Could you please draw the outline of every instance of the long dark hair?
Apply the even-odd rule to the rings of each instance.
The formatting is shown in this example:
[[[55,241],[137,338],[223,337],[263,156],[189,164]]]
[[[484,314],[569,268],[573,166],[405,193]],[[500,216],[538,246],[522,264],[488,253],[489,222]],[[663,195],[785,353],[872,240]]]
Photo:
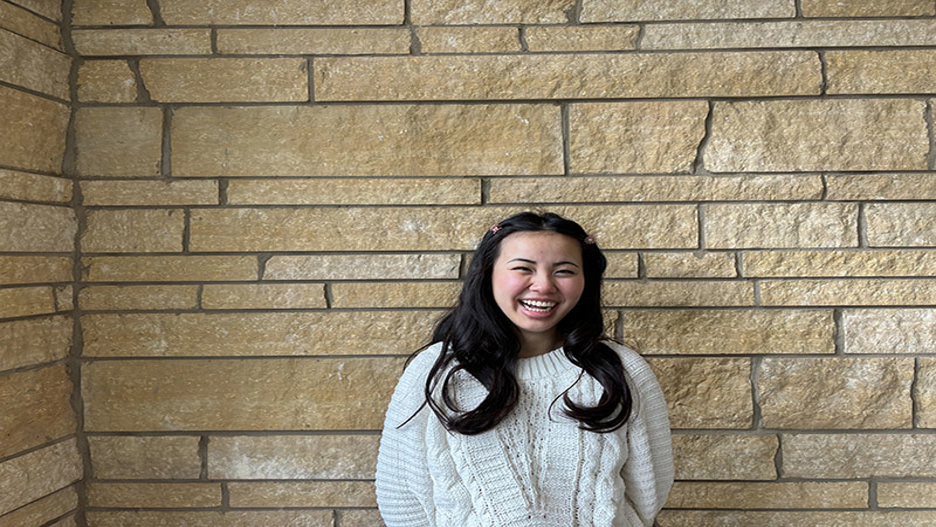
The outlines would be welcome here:
[[[525,212],[507,218],[485,233],[471,260],[457,304],[437,323],[431,341],[442,343],[441,352],[429,372],[425,387],[426,401],[447,430],[469,435],[481,433],[493,428],[507,416],[517,403],[519,388],[514,372],[521,346],[515,327],[495,302],[491,282],[493,265],[499,254],[501,241],[512,233],[530,231],[551,231],[571,237],[580,242],[583,262],[584,289],[579,301],[556,326],[566,357],[603,386],[603,392],[595,406],[581,406],[572,401],[568,394],[570,387],[560,394],[565,406],[564,414],[580,422],[580,428],[596,432],[609,432],[624,426],[631,412],[632,400],[621,361],[617,353],[601,341],[605,338],[601,308],[601,279],[607,265],[606,259],[592,238],[586,243],[587,233],[579,224],[551,213],[540,214]],[[457,407],[453,399],[451,383],[454,374],[462,370],[470,374],[487,389],[488,394],[476,408],[465,411]],[[431,395],[441,385],[441,403]]]

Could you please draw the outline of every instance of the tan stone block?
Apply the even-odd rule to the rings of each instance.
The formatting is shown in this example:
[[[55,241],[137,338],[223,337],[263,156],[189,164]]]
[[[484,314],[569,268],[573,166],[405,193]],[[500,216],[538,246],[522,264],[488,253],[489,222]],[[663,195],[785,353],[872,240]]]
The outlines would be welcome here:
[[[462,281],[446,281],[442,282],[361,282],[332,284],[333,308],[390,308],[427,307],[448,308],[454,305],[462,286]]]
[[[936,200],[936,174],[932,173],[922,174],[830,174],[826,176],[828,200],[914,200],[923,199]]]
[[[378,0],[363,2],[340,0],[284,0],[271,5],[263,0],[210,0],[194,3],[187,0],[162,0],[160,4],[161,14],[168,25],[399,25],[403,23],[404,4],[402,0]]]
[[[350,312],[163,314],[87,315],[82,317],[85,356],[111,357],[116,356],[251,356],[386,354],[408,355],[425,344],[433,324],[443,313],[435,311],[356,311]]]
[[[82,467],[81,456],[77,449],[75,439],[70,439],[0,463],[0,481],[4,481],[4,492],[0,494],[0,516],[52,493],[82,478]]]
[[[543,105],[498,105],[368,106],[282,106],[233,108],[211,107],[206,108],[188,107],[176,110],[173,120],[173,174],[178,177],[254,177],[258,175],[287,176],[364,176],[407,175],[412,176],[561,174],[563,169],[559,108]],[[267,133],[257,136],[257,128],[262,127]],[[463,122],[472,122],[475,126],[465,127]]]
[[[627,307],[697,306],[750,306],[754,304],[753,285],[742,281],[695,281],[656,280],[652,281],[606,281],[603,290],[603,302],[606,306]]]
[[[72,38],[76,49],[81,56],[169,55],[211,54],[210,29],[160,28],[147,28],[145,29],[77,29],[72,31]]]
[[[102,436],[90,435],[88,439],[94,477],[98,479],[198,479],[201,469],[201,461],[199,455],[199,436],[149,436],[145,437],[123,436]]]
[[[709,248],[855,247],[858,243],[858,205],[853,203],[776,203],[770,204],[757,203],[753,204],[706,204],[704,224],[705,244]]]
[[[170,282],[187,281],[253,281],[259,279],[258,262],[256,256],[186,256],[103,256],[82,258],[82,280],[89,282],[151,282],[166,281]]]
[[[481,204],[481,182],[477,179],[451,178],[423,178],[419,179],[347,179],[325,180],[320,179],[302,180],[235,180],[229,182],[227,192],[228,204],[294,204],[317,205],[366,204],[382,205]]]
[[[932,525],[936,517],[936,513],[928,511],[901,512],[883,511],[742,511],[694,511],[664,510],[658,519],[661,527],[696,527],[700,526],[715,527],[748,526],[769,527],[788,527],[792,525],[808,525],[814,527],[891,527],[897,525],[904,527],[923,527]]]
[[[0,29],[0,80],[62,99],[69,100],[68,74],[71,66],[71,58],[67,55],[14,33]]]
[[[772,480],[777,478],[775,458],[780,445],[776,435],[718,435],[674,434],[672,440],[677,480]]]
[[[63,52],[61,29],[57,24],[43,19],[24,9],[9,3],[4,3],[0,8],[0,27],[4,28]]]
[[[618,98],[719,97],[739,97],[793,95],[818,95],[820,91],[820,64],[815,53],[805,51],[762,52],[575,54],[545,54],[324,58],[315,60],[315,97],[317,101],[468,100]]]
[[[636,278],[638,274],[638,258],[636,253],[604,252],[607,262],[607,268],[604,274],[604,279],[613,278]]]
[[[125,527],[129,525],[144,527],[193,526],[202,527],[251,527],[265,525],[283,527],[334,527],[333,510],[281,511],[269,510],[269,511],[108,511],[90,511],[86,513],[88,524],[97,527]]]
[[[849,309],[843,311],[841,325],[846,353],[906,353],[911,354],[936,353],[936,309]]]
[[[868,503],[869,486],[867,482],[733,482],[675,482],[667,501],[667,507],[678,509],[818,509],[841,508],[866,508]]]
[[[362,510],[357,510],[349,509],[347,510],[340,510],[336,511],[339,519],[341,527],[385,527],[378,509]]]
[[[377,429],[381,427],[385,408],[402,368],[403,360],[394,358],[317,358],[313,359],[184,360],[108,361],[87,363],[82,369],[82,393],[85,404],[85,429],[91,431],[274,430],[346,430]]]
[[[324,254],[320,255],[275,255],[265,264],[264,280],[366,280],[389,279],[458,279],[461,257],[457,254],[367,254],[347,255]]]
[[[850,0],[846,1],[838,0],[802,0],[803,15],[807,17],[865,17],[910,16],[931,15],[936,14],[936,7],[927,0]]]
[[[24,7],[49,18],[56,21],[60,21],[62,18],[62,3],[55,0],[15,0],[13,3]]]
[[[936,508],[936,483],[930,482],[878,482],[877,487],[877,502],[879,507],[890,508]]]
[[[916,279],[827,279],[776,281],[770,280],[761,282],[762,305],[836,305],[840,306],[883,305],[929,305],[936,304],[936,280]]]
[[[820,429],[863,429],[908,428],[912,426],[912,404],[910,390],[914,375],[913,359],[907,358],[837,358],[764,358],[759,366],[758,399],[762,412],[763,426],[767,428]]]
[[[373,482],[365,481],[320,481],[316,482],[260,482],[228,483],[231,507],[376,507]]]
[[[221,483],[114,483],[90,482],[88,493],[88,507],[127,508],[171,508],[194,507],[219,507],[222,501]]]
[[[67,356],[71,346],[73,322],[70,316],[52,316],[0,323],[0,371],[58,360]]]
[[[71,202],[72,197],[72,182],[66,179],[16,171],[0,169],[0,199],[8,199],[65,203]]]
[[[210,437],[208,449],[208,476],[212,479],[370,479],[374,476],[379,439],[378,435],[317,435],[224,436]]]
[[[66,131],[71,113],[69,108],[63,104],[36,96],[5,86],[0,86],[0,122],[4,123],[4,140],[0,142],[0,158],[5,166],[29,169],[51,173],[60,173],[62,169],[62,160],[65,149]]]
[[[643,20],[668,20],[769,18],[785,18],[795,16],[794,1],[763,2],[755,0],[719,0],[704,2],[698,2],[691,0],[665,0],[652,3],[648,3],[637,0],[584,0],[580,17],[581,22],[617,22]]]
[[[0,256],[0,284],[23,284],[57,282],[66,282],[72,280],[72,258],[59,256]]]
[[[327,308],[324,284],[286,284],[264,283],[262,284],[210,284],[203,286],[202,305],[203,309],[294,309]]]
[[[82,250],[88,252],[177,252],[182,250],[182,241],[184,225],[184,215],[181,210],[149,209],[99,210],[89,212],[87,218],[87,228],[81,239]]]
[[[78,527],[76,516],[76,514],[71,514],[50,525],[49,527]]]
[[[661,385],[667,402],[670,422],[674,429],[684,428],[697,429],[748,428],[752,426],[753,412],[750,377],[751,369],[750,359],[727,358],[652,358],[647,359]]]
[[[930,357],[919,358],[919,369],[916,382],[914,386],[914,398],[918,407],[917,421],[916,425],[923,428],[936,428],[936,360]]]
[[[217,43],[218,51],[223,54],[294,54],[311,55],[334,54],[347,55],[370,54],[409,54],[411,42],[410,30],[403,28],[350,28],[346,29],[324,28],[276,28],[222,29],[217,30]]]
[[[78,497],[75,485],[58,491],[20,508],[13,512],[0,517],[0,527],[20,527],[30,525],[43,525],[77,508],[78,502]]]
[[[0,400],[4,401],[4,411],[0,416],[0,457],[5,457],[76,432],[76,418],[70,403],[73,386],[64,365],[57,365],[34,370],[29,370],[0,377]]]
[[[931,92],[936,91],[936,82],[932,81],[936,73],[936,51],[928,50],[894,50],[872,51],[857,50],[841,51],[830,50],[826,52],[828,82],[827,93],[840,94],[902,94]]]
[[[84,206],[123,206],[146,205],[215,205],[219,204],[218,181],[85,181],[80,183],[82,192]]]
[[[77,222],[74,210],[66,207],[4,202],[0,202],[0,250],[14,252],[70,252],[74,250],[74,242],[77,229]]]
[[[416,29],[416,36],[420,43],[422,53],[480,53],[519,52],[521,48],[518,27],[478,27],[464,26],[462,27],[424,27]]]
[[[158,177],[160,173],[160,163],[162,152],[162,112],[159,108],[151,107],[128,108],[124,107],[86,107],[77,110],[75,119],[77,150],[77,169],[80,175],[96,177]]]
[[[490,179],[489,203],[603,202],[682,201],[725,201],[819,199],[822,194],[822,182],[819,176],[805,175],[742,175],[706,176],[684,175],[623,176]]]
[[[584,51],[620,51],[636,49],[636,43],[640,28],[636,25],[620,26],[532,26],[526,29],[525,38],[530,52],[549,51],[561,51],[565,52]]]
[[[88,25],[147,25],[153,23],[152,13],[148,7],[146,0],[76,0],[72,6],[72,23],[77,26]]]
[[[704,155],[704,166],[712,172],[858,170],[923,170],[927,168],[926,157],[929,148],[926,133],[923,102],[906,99],[826,99],[822,100],[795,100],[716,102],[714,106],[711,137]]]
[[[689,172],[696,155],[696,149],[705,133],[705,121],[709,105],[703,101],[668,101],[662,102],[601,103],[573,104],[570,108],[570,168],[575,173],[636,172]],[[614,144],[616,148],[608,148],[608,144]]]
[[[140,60],[140,74],[153,100],[161,102],[261,102],[309,101],[308,61],[304,58],[191,58],[172,59],[154,58]]]
[[[868,244],[875,246],[936,246],[936,230],[933,220],[936,215],[936,203],[871,203],[866,206]]]
[[[832,311],[826,310],[627,310],[623,316],[625,340],[643,354],[736,354],[835,353],[833,340],[834,324]]]
[[[70,284],[65,286],[55,286],[53,289],[53,294],[55,298],[56,311],[70,311],[74,309],[74,293],[73,288]]]
[[[928,434],[783,434],[782,441],[783,477],[826,478],[910,477],[929,478],[936,476],[936,466],[932,462],[936,452],[936,435]]]
[[[419,25],[446,24],[524,24],[567,23],[574,6],[575,0],[549,0],[545,1],[529,0],[506,0],[494,3],[476,0],[466,2],[462,0],[414,0],[410,6],[412,22]]]
[[[834,250],[830,251],[770,251],[745,253],[743,257],[744,274],[748,277],[777,277],[840,276],[931,276],[936,275],[936,251],[928,250],[865,250],[855,251]]]
[[[678,253],[647,253],[643,255],[648,277],[655,278],[711,277],[732,278],[737,276],[734,253],[724,252],[682,252]]]
[[[177,309],[193,309],[197,307],[197,295],[198,285],[166,285],[150,286],[91,286],[82,288],[77,295],[80,308],[84,310],[154,310]]]
[[[115,103],[136,101],[138,88],[135,77],[126,60],[86,60],[79,66],[77,86],[79,100],[83,102],[102,102]]]
[[[51,287],[19,287],[13,288],[0,289],[0,318],[9,318],[51,313],[56,311],[55,301]]]

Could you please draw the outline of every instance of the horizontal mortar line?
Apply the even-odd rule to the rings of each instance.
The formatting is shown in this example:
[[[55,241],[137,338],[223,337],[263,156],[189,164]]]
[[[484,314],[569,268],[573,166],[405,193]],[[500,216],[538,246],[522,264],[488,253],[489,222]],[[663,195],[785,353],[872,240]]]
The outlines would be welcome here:
[[[926,357],[936,355],[936,352],[894,353],[846,353],[838,356],[834,351],[824,352],[794,352],[788,353],[776,352],[756,353],[750,352],[726,353],[660,353],[640,351],[640,355],[646,359],[664,358],[671,359],[714,358],[735,358],[742,359],[751,358],[811,359],[826,358],[842,359],[847,358],[891,358],[912,359],[916,357]],[[831,337],[827,340],[831,343]]]
[[[835,308],[846,309],[858,309],[858,307],[837,305],[825,306],[808,305],[800,306],[757,306],[751,305],[707,306],[603,306],[603,309],[621,309],[627,311],[641,311],[654,310],[665,311],[684,310],[759,311],[798,310],[829,311]],[[391,312],[405,313],[422,311],[431,312],[449,309],[449,307],[442,308],[405,306],[396,308],[338,308],[295,310],[278,310],[266,312],[271,314],[276,313],[358,313]],[[111,310],[107,312],[98,312],[88,313],[78,310],[80,316],[90,315],[97,316],[101,315],[160,314],[182,315],[187,314],[261,314],[265,311],[251,310],[212,310],[206,311],[184,310],[176,310],[172,312],[149,312],[145,311],[131,312],[127,310]],[[877,305],[869,307],[879,310],[892,309],[914,309],[922,307],[917,305]],[[43,314],[27,317],[16,317],[17,320],[28,318],[38,318],[50,314]]]
[[[62,315],[69,315],[75,310],[71,309],[66,310],[45,312],[39,313],[33,313],[28,315],[24,315],[15,317],[8,317],[0,318],[0,323],[11,322],[30,319],[37,318],[45,316]]]
[[[84,511],[97,512],[110,512],[114,513],[125,512],[163,512],[167,513],[180,512],[189,512],[193,513],[202,512],[223,512],[228,513],[242,511],[271,512],[280,511],[298,511],[302,510],[313,511],[354,510],[364,509],[366,506],[356,507],[334,506],[286,506],[268,507],[246,506],[222,506],[221,504],[208,507],[115,507],[87,506]],[[206,483],[209,481],[201,480],[199,480]]]
[[[258,29],[333,29],[406,29],[410,27],[402,24],[348,25],[284,25],[262,24],[246,24],[242,25],[222,24],[217,25],[205,24],[182,25],[178,24],[168,24],[163,26],[141,25],[78,25],[70,27],[72,31],[95,30],[149,30],[204,29],[249,29],[253,30]]]
[[[294,479],[286,478],[209,478],[206,480],[202,479],[184,478],[167,478],[163,479],[155,478],[106,478],[94,477],[87,480],[92,483],[117,484],[131,484],[140,483],[144,484],[181,483],[221,483],[225,482],[234,483],[308,483],[355,482],[370,483],[374,482],[374,478],[298,478]]]
[[[909,428],[897,429],[785,429],[768,428],[748,429],[708,429],[674,428],[672,433],[685,435],[716,431],[723,432],[717,435],[732,435],[736,434],[751,435],[905,435],[909,436],[928,435],[936,435],[936,429],[913,429]]]
[[[73,105],[72,100],[61,99],[53,95],[51,95],[3,80],[0,80],[0,86],[2,86],[17,90],[27,94],[35,96],[64,105],[72,109]]]
[[[294,355],[242,355],[238,356],[232,355],[200,356],[148,356],[144,355],[132,356],[117,356],[83,355],[79,357],[80,362],[121,362],[152,361],[195,361],[216,360],[220,361],[241,360],[256,360],[331,359],[338,360],[361,359],[396,359],[409,357],[415,349],[397,354],[371,354],[367,355],[361,354],[344,355],[340,354],[330,355],[316,354]]]
[[[0,197],[0,202],[17,203],[31,205],[38,205],[60,207],[69,210],[73,210],[73,207],[69,201],[48,201],[25,199],[6,197]]]
[[[240,436],[261,437],[288,436],[307,436],[311,437],[334,436],[376,436],[382,432],[378,429],[371,429],[351,430],[347,429],[327,430],[287,430],[265,429],[263,430],[196,430],[160,431],[107,431],[85,430],[85,434],[92,438],[97,437],[164,437],[195,436],[207,434],[217,437],[236,437]],[[209,449],[212,447],[209,442]]]
[[[60,54],[71,59],[75,57],[68,56],[65,50],[61,49],[23,33],[21,33],[8,27],[0,27],[0,31],[8,32],[30,41],[41,46],[46,49]]]
[[[751,513],[762,512],[773,512],[777,513],[788,512],[792,513],[803,512],[817,513],[856,512],[873,512],[883,515],[892,514],[896,515],[902,512],[927,511],[936,511],[936,508],[928,508],[924,507],[918,508],[847,508],[829,507],[825,505],[818,505],[817,507],[811,508],[736,508],[688,507],[678,508],[666,507],[662,510],[673,511],[700,511],[723,512],[747,512]]]
[[[63,22],[56,20],[34,10],[27,6],[23,6],[13,2],[9,0],[0,0],[4,3],[11,5],[24,10],[35,16],[44,20],[52,23],[57,26],[61,26]]]
[[[12,376],[24,372],[33,371],[55,366],[67,364],[70,357],[66,356],[59,359],[49,360],[42,362],[34,363],[4,370],[0,370],[0,378]]]
[[[57,173],[50,172],[29,168],[19,167],[17,166],[0,163],[0,170],[6,170],[25,173],[28,174],[52,177],[70,182],[74,181],[73,177]]]
[[[37,446],[33,446],[10,455],[0,457],[0,465],[16,458],[24,456],[51,446],[71,440],[76,437],[76,432],[71,433],[51,441],[48,441]]]
[[[695,479],[680,479],[678,478],[674,481],[685,483],[713,483],[715,484],[722,483],[802,483],[816,482],[819,483],[868,483],[870,478],[833,478],[811,477],[788,477],[784,476],[769,480],[761,479],[709,479],[705,478]]]

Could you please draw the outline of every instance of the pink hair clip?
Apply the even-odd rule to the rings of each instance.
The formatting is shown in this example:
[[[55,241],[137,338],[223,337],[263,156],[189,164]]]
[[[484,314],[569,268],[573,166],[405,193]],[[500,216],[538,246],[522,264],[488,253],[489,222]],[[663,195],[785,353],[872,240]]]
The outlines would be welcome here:
[[[492,234],[496,234],[500,229],[501,231],[501,226],[498,224],[494,224],[490,229],[490,232],[491,230]]]
[[[596,239],[593,235],[589,234],[584,239],[584,243],[587,244],[592,245],[596,243]]]

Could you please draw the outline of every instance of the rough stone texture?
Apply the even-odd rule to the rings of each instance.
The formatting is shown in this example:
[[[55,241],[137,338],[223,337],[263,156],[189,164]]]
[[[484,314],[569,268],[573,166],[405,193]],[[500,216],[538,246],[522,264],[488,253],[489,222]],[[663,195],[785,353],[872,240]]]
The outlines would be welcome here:
[[[556,99],[601,98],[724,97],[793,95],[818,95],[820,90],[820,64],[815,53],[800,51],[783,52],[651,53],[598,54],[381,57],[324,58],[315,61],[315,98],[319,101]]]
[[[16,171],[0,169],[0,199],[10,199],[64,203],[70,202],[72,196],[72,182],[66,179]]]
[[[84,428],[90,431],[270,430],[334,430],[377,429],[381,427],[385,409],[402,367],[403,359],[372,358],[312,359],[202,360],[107,361],[85,364],[82,369],[82,393],[85,411]]]
[[[800,48],[858,46],[907,46],[936,44],[936,23],[932,20],[854,20],[842,21],[820,20],[792,21],[650,24],[645,26],[645,32],[641,41],[641,49],[713,49],[736,48],[768,48],[787,47]],[[829,51],[826,57],[839,52]]]
[[[877,487],[877,502],[879,507],[916,508],[936,508],[936,483],[930,482],[923,483],[909,482],[878,482]]]
[[[399,25],[403,23],[404,5],[403,0],[378,0],[363,2],[340,0],[283,0],[274,4],[261,0],[208,0],[200,2],[192,2],[188,0],[161,0],[160,5],[162,17],[168,25]]]
[[[199,436],[156,436],[144,437],[122,436],[104,436],[90,435],[88,439],[94,477],[98,479],[198,479],[201,468],[201,461],[199,455]]]
[[[570,171],[577,173],[609,173],[644,172],[668,173],[689,171],[696,156],[696,149],[705,133],[705,121],[709,105],[703,101],[606,103],[572,104],[569,111],[570,129]],[[612,143],[616,148],[607,148]]]
[[[340,510],[336,511],[339,519],[341,527],[384,527],[384,524],[377,509],[363,510],[351,510]]]
[[[936,246],[936,224],[932,221],[936,214],[936,203],[871,203],[866,206],[868,244],[874,246]]]
[[[4,140],[0,142],[0,160],[5,167],[15,167],[51,173],[59,173],[62,169],[62,160],[65,149],[66,131],[70,116],[70,109],[65,105],[4,86],[0,86],[0,122],[4,123]]]
[[[4,202],[0,202],[0,251],[21,252],[69,252],[74,250],[74,240],[77,229],[77,222],[74,210],[65,207]]]
[[[774,204],[710,204],[705,207],[705,243],[708,248],[750,248],[853,247],[858,245],[857,227],[858,217],[858,205],[853,203],[780,203]]]
[[[713,172],[856,170],[923,170],[927,168],[926,158],[929,147],[927,136],[923,102],[905,99],[828,99],[824,100],[806,100],[719,102],[714,103],[711,138],[704,155],[704,165]]]
[[[193,526],[202,527],[253,527],[263,525],[283,527],[332,527],[334,513],[330,510],[286,511],[227,511],[223,512],[205,511],[90,511],[86,514],[88,524],[94,527],[125,527],[131,525],[141,527]]]
[[[490,179],[489,203],[603,202],[680,201],[722,201],[819,199],[822,194],[822,182],[819,176],[805,175],[741,175],[707,176],[685,175],[671,176],[656,175],[652,176],[620,176]]]
[[[170,508],[197,507],[219,507],[222,501],[221,483],[114,483],[90,482],[88,493],[88,507]]]
[[[315,205],[370,204],[380,205],[481,204],[481,182],[477,179],[449,178],[423,178],[419,179],[357,179],[317,180],[235,180],[228,183],[227,195],[229,204],[292,204]]]
[[[812,280],[778,281],[761,281],[762,305],[833,305],[844,306],[877,305],[936,305],[936,280],[918,279],[879,279],[823,280]]]
[[[67,316],[52,316],[0,323],[0,371],[53,361],[64,358],[68,353],[71,346],[73,320]]]
[[[638,257],[636,253],[604,252],[608,265],[603,278],[637,278],[638,274]]]
[[[412,23],[420,25],[443,24],[526,24],[565,23],[569,21],[570,14],[574,8],[575,0],[504,0],[497,2],[490,2],[483,0],[413,0],[410,7],[411,11]]]
[[[898,94],[936,92],[936,82],[932,81],[936,73],[936,51],[928,50],[902,50],[868,51],[859,50],[835,51],[826,52],[828,83],[828,93],[837,94]]]
[[[461,257],[456,254],[369,254],[347,255],[323,255],[284,256],[275,255],[266,262],[263,280],[346,280],[409,279],[458,279]]]
[[[60,21],[62,18],[62,3],[55,0],[16,0],[12,3],[22,6],[56,21]]]
[[[53,294],[55,298],[56,311],[70,311],[74,309],[73,289],[72,285],[66,285],[62,286],[53,286]]]
[[[908,477],[925,478],[936,478],[936,466],[932,462],[936,453],[936,434],[783,434],[782,439],[783,475],[787,477],[826,478]]]
[[[265,284],[210,284],[203,286],[202,303],[203,309],[294,309],[327,308],[324,284]]]
[[[632,25],[628,26],[534,26],[526,29],[525,37],[529,51],[535,52],[544,51],[560,51],[564,52],[585,51],[615,51],[632,50],[636,48],[636,43],[639,32],[639,26]]]
[[[648,277],[655,278],[715,277],[730,278],[737,276],[734,253],[724,252],[711,252],[705,253],[691,252],[681,252],[679,253],[644,253],[644,260]]]
[[[832,310],[627,310],[623,318],[625,340],[643,354],[734,354],[835,353],[833,338],[834,324]]]
[[[54,313],[56,309],[52,288],[48,287],[17,287],[19,288],[0,289],[0,318],[18,317],[50,313]]]
[[[63,489],[29,504],[9,514],[0,517],[0,527],[19,527],[35,525],[43,525],[77,508],[78,502],[78,497],[75,487],[71,486]]]
[[[644,20],[727,19],[762,18],[782,18],[795,16],[795,7],[793,0],[785,0],[773,2],[765,2],[754,0],[718,0],[702,2],[695,0],[666,0],[650,3],[639,0],[584,0],[580,20],[584,22],[618,22]]]
[[[919,370],[917,376],[917,381],[914,387],[914,397],[918,406],[917,426],[924,428],[936,428],[936,359],[929,357],[922,357],[918,359],[919,363]]]
[[[79,65],[77,84],[78,99],[83,102],[100,102],[111,103],[132,102],[136,101],[138,88],[135,77],[126,60],[88,60]]]
[[[72,62],[69,56],[11,32],[0,30],[0,80],[66,100],[70,99],[68,83],[68,73]]]
[[[230,501],[231,507],[376,507],[373,483],[368,481],[344,481],[336,482],[321,481],[317,482],[250,482],[229,484]]]
[[[43,19],[26,10],[10,3],[3,3],[0,7],[0,27],[7,29],[56,49],[63,51],[61,28],[56,24]]]
[[[72,24],[77,26],[90,25],[96,26],[101,25],[148,25],[153,23],[152,13],[148,7],[146,0],[75,0],[72,6]]]
[[[35,370],[31,370],[0,377],[0,400],[4,400],[4,412],[0,414],[0,457],[5,457],[76,432],[76,417],[69,400],[74,387],[63,364]]]
[[[911,354],[936,353],[936,309],[871,309],[855,310],[849,309],[843,311],[841,325],[844,341],[844,349],[846,353],[906,353]]]
[[[378,435],[282,435],[278,436],[227,436],[211,437],[208,452],[208,477],[212,479],[370,479],[374,476],[379,439]]]
[[[297,102],[309,100],[309,89],[308,60],[303,58],[189,58],[171,59],[154,58],[140,60],[140,73],[152,99],[161,102]]]
[[[89,212],[87,218],[87,228],[81,239],[81,247],[84,252],[177,252],[182,250],[182,243],[184,223],[184,213],[180,210],[140,209],[128,210],[99,210]]]
[[[4,481],[4,492],[0,494],[0,515],[4,514],[38,499],[69,485],[82,477],[82,469],[81,458],[74,439],[49,446],[12,459],[0,464],[0,481]]]
[[[301,355],[408,354],[425,344],[433,323],[442,313],[434,311],[357,311],[351,312],[166,314],[87,315],[82,317],[85,356],[230,356]]]
[[[172,136],[174,175],[178,177],[329,176],[380,176],[391,175],[432,176],[561,174],[563,170],[559,108],[545,105],[504,105],[368,106],[287,106],[232,108],[180,108],[174,112]],[[265,130],[264,134],[256,134],[258,127]]]
[[[902,527],[930,527],[936,519],[936,513],[929,511],[900,512],[896,511],[776,511],[689,511],[667,510],[662,512],[658,519],[660,527],[696,527],[700,526],[713,527],[755,526],[762,527],[788,527],[792,525],[808,525],[812,527],[892,527],[898,525]]]
[[[867,508],[869,487],[868,482],[760,482],[756,483],[746,482],[741,483],[729,482],[676,482],[667,501],[667,507],[679,509],[806,509],[851,508]]]
[[[649,282],[627,281],[612,281],[603,283],[603,301],[606,306],[633,307],[695,306],[750,306],[754,304],[753,284],[737,281],[672,281],[658,280]]]
[[[124,206],[147,205],[217,205],[219,201],[218,181],[85,181],[80,183],[84,206]]]
[[[126,108],[120,107],[85,107],[77,110],[75,122],[77,155],[77,171],[81,176],[102,177],[158,177],[160,173],[160,163],[162,147],[162,110],[153,107]]]
[[[59,282],[70,282],[72,278],[72,258],[56,256],[0,256],[0,284],[21,284]]]
[[[923,174],[830,174],[826,176],[827,190],[826,200],[916,200],[921,199],[936,200],[936,173],[927,173]]]
[[[650,358],[648,361],[661,385],[666,399],[671,426],[675,429],[716,429],[751,428],[753,413],[750,377],[751,364],[749,359],[724,358]]]
[[[674,434],[672,440],[677,480],[772,480],[777,478],[776,466],[774,462],[779,446],[778,438],[774,435],[718,435]]]
[[[454,305],[462,286],[462,281],[446,282],[370,282],[340,283],[332,284],[332,306],[336,308],[391,308],[426,307],[447,308]]]
[[[322,28],[252,28],[248,29],[218,29],[217,46],[219,52],[225,54],[295,54],[310,55],[335,54],[346,55],[369,54],[406,54],[410,52],[411,38],[410,31],[405,28],[354,28],[344,29]]]
[[[512,27],[426,27],[416,29],[416,36],[419,40],[422,53],[480,53],[519,52],[521,48],[518,28]]]
[[[84,310],[153,310],[176,309],[194,309],[197,305],[197,295],[198,285],[159,285],[153,286],[145,285],[143,286],[91,286],[82,288],[78,294],[79,307]]]
[[[807,17],[886,17],[931,15],[936,14],[936,7],[928,0],[850,0],[846,1],[838,0],[802,0],[803,15]]]
[[[936,276],[936,251],[928,250],[865,250],[855,251],[833,250],[831,251],[770,251],[745,253],[743,257],[744,275],[748,277],[798,277],[823,276]]]
[[[76,514],[72,514],[50,525],[49,527],[78,527],[76,518]]]
[[[914,375],[913,359],[907,358],[877,358],[763,358],[758,373],[758,399],[762,412],[763,426],[770,428],[815,429],[869,429],[908,428],[912,426],[912,404],[910,390]]]
[[[147,28],[149,29],[112,29],[100,30],[88,29],[84,30],[78,29],[72,31],[72,37],[77,52],[83,56],[101,56],[203,54],[211,54],[210,29],[179,29]]]
[[[104,281],[108,282],[201,281],[253,281],[259,278],[258,262],[255,256],[187,256],[103,256],[82,258],[82,280],[89,282]]]

